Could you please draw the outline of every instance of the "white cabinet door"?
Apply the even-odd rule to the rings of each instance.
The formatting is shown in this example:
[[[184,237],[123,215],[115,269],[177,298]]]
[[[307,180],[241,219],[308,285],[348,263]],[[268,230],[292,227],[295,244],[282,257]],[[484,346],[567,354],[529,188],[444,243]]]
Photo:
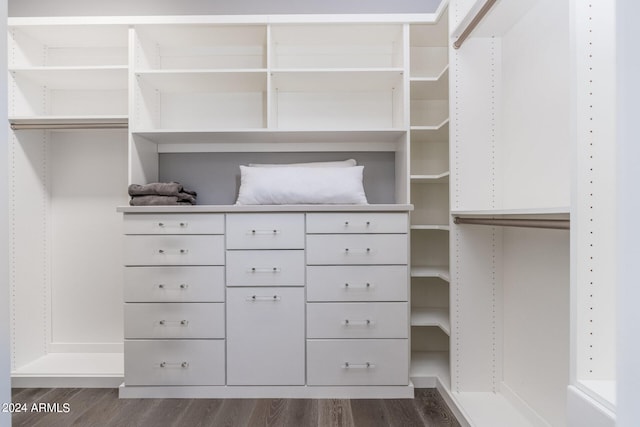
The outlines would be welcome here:
[[[408,214],[404,213],[362,213],[346,212],[344,213],[311,213],[307,214],[307,233],[314,234],[320,233],[339,234],[348,233],[352,234],[379,233],[408,233]]]
[[[125,386],[137,385],[151,386],[156,385],[224,385],[225,377],[225,370],[224,340],[125,340],[124,346],[125,360]]]
[[[304,249],[304,214],[292,213],[240,213],[227,215],[227,249]]]
[[[227,289],[227,385],[303,385],[305,379],[304,290],[300,288],[235,288]]]
[[[124,259],[125,265],[133,266],[172,265],[223,265],[225,256],[224,251],[224,237],[219,235],[193,235],[187,236],[165,235],[161,236],[143,235],[127,235],[124,239]]]
[[[307,301],[408,301],[408,266],[307,266]]]
[[[227,286],[303,286],[305,273],[304,250],[234,250],[227,252],[227,263],[226,268]]]
[[[373,339],[367,340],[362,339],[358,340],[309,340],[307,346],[307,367],[308,385],[407,385],[409,381],[408,364],[409,366],[408,340],[404,339],[381,340]]]
[[[377,264],[408,264],[408,239],[406,234],[350,235],[346,234],[324,235],[307,235],[307,263],[311,265],[331,265],[336,264],[340,265]]]
[[[209,214],[187,213],[166,214],[154,213],[152,214],[125,214],[123,224],[124,230],[124,234],[224,234],[224,214]]]
[[[407,302],[361,302],[359,303],[311,303],[307,305],[307,338],[408,338],[409,312]]]
[[[197,339],[210,338],[224,338],[225,330],[224,303],[127,303],[124,307],[125,329],[125,339],[161,338],[168,339],[178,338],[182,339],[189,338]]]
[[[185,267],[124,267],[124,302],[223,302],[225,297],[224,276],[224,266],[189,266]]]

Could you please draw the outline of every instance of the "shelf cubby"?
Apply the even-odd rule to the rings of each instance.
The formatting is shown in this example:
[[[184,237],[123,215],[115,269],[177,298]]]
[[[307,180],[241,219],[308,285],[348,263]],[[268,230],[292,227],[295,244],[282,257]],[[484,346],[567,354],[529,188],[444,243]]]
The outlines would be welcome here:
[[[279,69],[318,68],[334,69],[355,68],[361,69],[368,68],[403,67],[403,30],[402,25],[394,24],[336,24],[274,25],[271,29],[271,67]]]
[[[437,79],[448,67],[448,46],[447,15],[445,12],[437,24],[419,24],[411,25],[410,30],[410,74],[411,78]]]
[[[138,72],[135,75],[135,98],[136,130],[155,130],[164,129],[171,130],[258,129],[266,127],[267,117],[266,99],[267,83],[267,75],[265,70],[241,70],[229,71],[207,70],[192,71],[184,70],[161,70],[157,71]]]
[[[23,25],[9,26],[9,68],[40,67],[126,66],[128,62],[128,31],[126,25]]]
[[[140,25],[136,27],[135,43],[136,59],[135,70],[205,69],[262,69],[267,67],[267,25],[210,25],[202,24],[200,25]]]

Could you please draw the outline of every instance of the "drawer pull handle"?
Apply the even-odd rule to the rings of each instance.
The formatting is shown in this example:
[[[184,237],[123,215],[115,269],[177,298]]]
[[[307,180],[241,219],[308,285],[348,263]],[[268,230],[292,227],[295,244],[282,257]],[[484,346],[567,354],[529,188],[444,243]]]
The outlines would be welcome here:
[[[188,284],[181,284],[175,289],[184,290],[188,289]],[[164,284],[158,284],[158,288],[163,290],[167,289],[167,286]]]
[[[189,325],[189,321],[187,320],[173,321],[161,320],[157,323],[162,326],[174,325],[183,326],[187,326]]]
[[[263,296],[253,295],[251,296],[246,298],[247,301],[256,302],[257,302],[261,301],[266,302],[270,301],[275,302],[280,300],[280,297],[278,295],[268,296]]]
[[[186,222],[179,222],[178,225],[180,228],[184,228],[187,227],[188,223]],[[168,225],[162,222],[158,222],[158,227],[163,228],[164,228]]]
[[[277,267],[267,267],[265,268],[253,267],[249,269],[249,272],[254,273],[277,273],[281,271],[281,268]]]
[[[367,248],[363,251],[359,251],[361,252],[350,250],[349,248],[345,248],[345,253],[356,253],[369,254],[372,252],[371,249],[372,248]]]
[[[249,234],[254,235],[274,235],[279,233],[279,230],[275,229],[268,230],[264,230],[252,229]]]
[[[348,284],[350,283],[345,283],[344,286],[347,289],[362,289],[367,290],[371,288],[371,284],[367,282],[363,285],[359,286],[355,286]]]
[[[369,362],[358,364],[348,362],[344,362],[343,368],[348,369],[364,369],[375,368],[375,365]]]
[[[187,249],[180,249],[176,252],[182,255],[188,254],[189,252],[189,250]],[[158,249],[157,253],[162,255],[167,254],[167,251],[163,249]]]
[[[356,326],[354,325],[363,326],[372,326],[374,322],[369,319],[367,319],[359,321],[350,321],[349,319],[345,319],[343,322],[344,327],[345,326]]]
[[[371,222],[370,221],[366,221],[365,224],[366,227],[370,227],[371,226]],[[347,227],[351,224],[350,223],[349,221],[345,221],[344,224],[345,227]]]
[[[162,361],[164,362],[160,362],[159,366],[162,368],[173,367],[185,368],[185,369],[189,367],[189,363],[185,361],[181,362],[166,362]]]

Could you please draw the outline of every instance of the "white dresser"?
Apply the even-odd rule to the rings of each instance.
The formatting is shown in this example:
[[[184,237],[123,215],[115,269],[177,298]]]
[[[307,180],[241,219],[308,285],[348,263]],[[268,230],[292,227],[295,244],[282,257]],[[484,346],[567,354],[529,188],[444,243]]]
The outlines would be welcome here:
[[[252,207],[220,206],[124,208],[124,280],[125,382],[120,391],[122,397],[413,397],[413,387],[409,380],[409,280],[408,205],[367,206],[324,206]]]

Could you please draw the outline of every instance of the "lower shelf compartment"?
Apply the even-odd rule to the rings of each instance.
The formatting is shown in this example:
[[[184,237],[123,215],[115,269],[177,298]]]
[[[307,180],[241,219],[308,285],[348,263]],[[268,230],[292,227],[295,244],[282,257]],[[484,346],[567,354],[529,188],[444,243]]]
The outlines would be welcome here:
[[[59,388],[66,387],[111,388],[116,387],[122,383],[124,375],[124,360],[123,353],[51,353],[12,371],[12,387],[17,388],[55,387]]]
[[[474,426],[511,427],[521,427],[549,425],[541,418],[529,407],[521,407],[518,403],[514,402],[501,393],[487,392],[452,392],[451,396],[457,407],[470,424]]]
[[[450,389],[450,372],[449,353],[444,351],[441,352],[435,351],[428,352],[414,351],[411,354],[410,379],[416,388],[432,388],[436,387],[438,379],[446,389]]]

